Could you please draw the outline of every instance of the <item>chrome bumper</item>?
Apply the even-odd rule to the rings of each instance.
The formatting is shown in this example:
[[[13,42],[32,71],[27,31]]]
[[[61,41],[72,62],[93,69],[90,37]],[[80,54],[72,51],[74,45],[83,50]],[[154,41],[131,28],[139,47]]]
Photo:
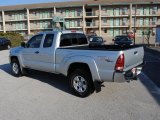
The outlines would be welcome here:
[[[115,71],[114,75],[113,76],[113,81],[116,82],[129,82],[129,81],[134,79],[135,78],[141,73],[143,64],[141,65],[136,67],[130,70],[125,72],[121,72]]]

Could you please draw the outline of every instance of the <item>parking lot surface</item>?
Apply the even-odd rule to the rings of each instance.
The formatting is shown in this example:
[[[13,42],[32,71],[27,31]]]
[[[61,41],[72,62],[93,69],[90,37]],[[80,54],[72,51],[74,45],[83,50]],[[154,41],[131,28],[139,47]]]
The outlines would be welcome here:
[[[140,80],[136,81],[132,81],[129,83],[104,83],[100,92],[98,93],[94,93],[86,98],[80,98],[74,95],[70,89],[68,82],[66,78],[62,76],[36,71],[30,71],[29,75],[22,77],[17,78],[12,76],[11,73],[8,57],[9,51],[5,50],[0,52],[0,120],[160,120],[160,91],[158,87],[144,74],[139,75]]]

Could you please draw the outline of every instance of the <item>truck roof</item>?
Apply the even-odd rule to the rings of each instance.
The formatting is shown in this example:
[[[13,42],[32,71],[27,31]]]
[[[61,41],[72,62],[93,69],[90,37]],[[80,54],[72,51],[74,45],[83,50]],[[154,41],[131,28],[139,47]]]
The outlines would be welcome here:
[[[67,33],[79,33],[84,34],[84,32],[83,31],[71,30],[55,30],[51,31],[44,31],[39,33],[39,34],[42,33],[40,34],[49,33],[47,34],[52,33],[56,33],[60,32],[64,34]]]

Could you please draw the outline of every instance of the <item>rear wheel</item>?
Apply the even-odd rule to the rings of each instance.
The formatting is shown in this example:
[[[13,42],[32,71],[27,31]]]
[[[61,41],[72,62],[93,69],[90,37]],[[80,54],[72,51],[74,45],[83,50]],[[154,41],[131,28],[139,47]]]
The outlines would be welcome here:
[[[69,77],[70,81],[70,83],[71,87],[78,96],[83,97],[87,97],[92,91],[93,87],[93,83],[92,78],[89,72],[86,71],[82,69],[77,69],[71,73]]]

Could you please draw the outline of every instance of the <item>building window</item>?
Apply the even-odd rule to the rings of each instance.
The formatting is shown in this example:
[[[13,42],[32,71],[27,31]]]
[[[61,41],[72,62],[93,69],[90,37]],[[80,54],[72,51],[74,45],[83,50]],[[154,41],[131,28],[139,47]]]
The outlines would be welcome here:
[[[102,10],[106,15],[107,13],[107,8],[102,8]]]
[[[140,26],[143,26],[144,24],[143,18],[140,18]]]
[[[122,24],[124,27],[127,23],[127,18],[123,18],[122,20]]]
[[[65,12],[65,16],[68,17],[69,17],[69,10],[66,10]]]
[[[118,16],[120,12],[120,9],[119,8],[115,8],[114,11],[114,15]]]
[[[157,17],[153,17],[152,20],[152,25],[156,25],[157,21]]]
[[[77,11],[77,16],[81,16],[82,12],[81,8],[80,10],[79,8]]]
[[[128,11],[127,7],[123,7],[125,8],[122,8],[122,15],[126,15],[127,13],[127,9]]]
[[[152,9],[152,14],[155,15],[157,13],[158,9],[157,5],[156,7],[155,5]]]
[[[126,35],[127,33],[127,29],[122,29],[122,34]]]
[[[105,27],[107,24],[107,19],[105,18],[102,19],[102,23]]]

